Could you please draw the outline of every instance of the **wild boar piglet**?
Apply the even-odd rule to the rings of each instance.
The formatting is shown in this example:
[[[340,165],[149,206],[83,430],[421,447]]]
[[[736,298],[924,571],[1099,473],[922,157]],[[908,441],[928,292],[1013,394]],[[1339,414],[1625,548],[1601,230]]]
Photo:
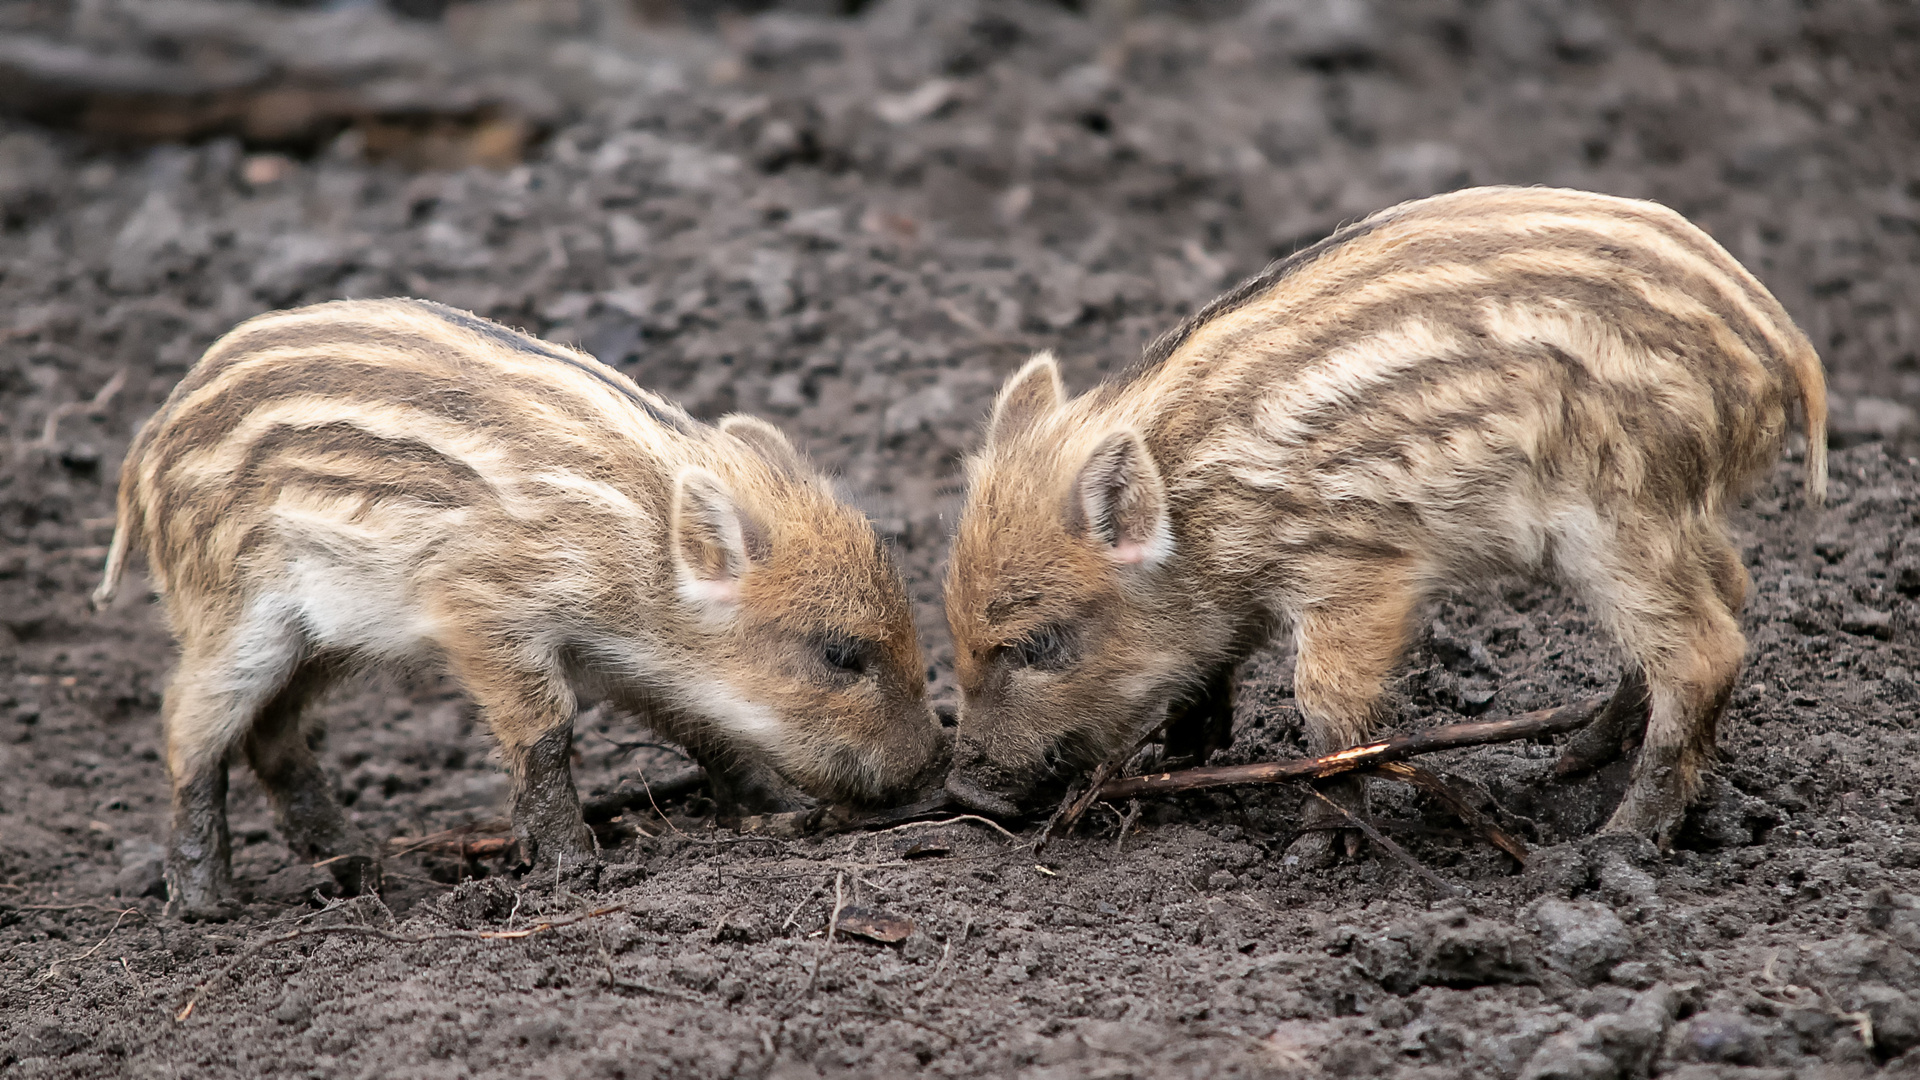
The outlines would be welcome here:
[[[942,750],[904,589],[884,543],[772,425],[737,415],[710,427],[591,358],[436,303],[389,300],[339,302],[257,317],[215,342],[137,435],[122,469],[117,526],[97,604],[110,600],[129,553],[142,546],[181,652],[162,710],[173,805],[166,869],[171,908],[190,917],[229,912],[233,896],[225,806],[229,753],[242,749],[266,789],[287,842],[303,857],[327,859],[349,889],[378,885],[378,849],[343,816],[309,744],[301,709],[345,672],[370,663],[443,663],[475,701],[511,772],[511,817],[525,855],[545,865],[594,855],[569,767],[573,718],[582,701],[607,700],[684,745],[708,768],[718,793],[749,808],[788,805],[798,789],[834,801],[882,800],[916,783]]]
[[[1217,300],[1149,347],[1137,366],[1070,400],[1050,355],[1035,357],[1002,387],[970,476],[945,585],[962,699],[949,791],[982,811],[1010,813],[1172,718],[1168,750],[1200,753],[1223,740],[1234,666],[1283,628],[1296,645],[1295,691],[1312,751],[1333,752],[1368,737],[1423,603],[1437,593],[1500,574],[1544,574],[1569,586],[1619,643],[1626,672],[1608,715],[1645,728],[1627,793],[1605,828],[1670,839],[1707,763],[1745,648],[1737,620],[1749,579],[1724,528],[1726,508],[1779,454],[1792,408],[1805,416],[1810,499],[1825,490],[1825,387],[1818,356],[1778,302],[1718,244],[1673,211],[1652,203],[1568,190],[1483,187],[1401,204],[1341,229]],[[1320,860],[1330,855],[1330,833],[1310,830],[1299,849]]]

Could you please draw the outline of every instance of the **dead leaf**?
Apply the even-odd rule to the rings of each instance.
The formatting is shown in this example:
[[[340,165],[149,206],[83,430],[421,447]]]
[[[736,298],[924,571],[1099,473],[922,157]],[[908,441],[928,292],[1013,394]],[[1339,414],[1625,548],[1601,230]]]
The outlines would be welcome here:
[[[915,932],[916,926],[912,919],[875,908],[860,906],[847,906],[841,911],[837,925],[839,933],[853,935],[884,944],[893,944],[904,940]]]

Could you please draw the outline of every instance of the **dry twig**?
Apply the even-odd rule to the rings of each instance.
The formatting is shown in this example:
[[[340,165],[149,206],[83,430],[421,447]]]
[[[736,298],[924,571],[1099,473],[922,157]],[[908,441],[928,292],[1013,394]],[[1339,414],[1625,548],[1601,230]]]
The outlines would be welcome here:
[[[844,888],[845,882],[845,873],[836,874],[835,885],[835,903],[827,926],[825,939],[810,968],[807,980],[799,996],[808,998],[812,995],[820,967],[828,951],[831,947],[838,924],[846,905]]]
[[[44,451],[52,448],[57,442],[59,424],[69,416],[86,414],[97,416],[102,415],[113,398],[125,385],[127,374],[124,368],[114,374],[89,400],[65,403],[55,407],[48,413],[44,421],[40,437],[27,445],[27,449]]]
[[[986,817],[972,814],[963,814],[951,818],[922,821],[914,821],[875,830],[881,833],[898,831],[917,827],[949,825],[965,822],[979,824],[990,828],[1004,836],[1010,842],[1018,842],[1018,837],[1006,828]]]
[[[32,986],[36,989],[52,978],[62,964],[75,963],[88,959],[100,950],[117,931],[127,915],[134,914],[145,915],[136,908],[129,908],[120,912],[118,917],[113,925],[100,941],[83,953],[73,957],[56,960],[49,964],[48,968]]]
[[[1136,799],[1128,802],[1127,810],[1121,821],[1115,840],[1114,852],[1116,856],[1122,854],[1124,842],[1128,832],[1137,820],[1141,810],[1140,802]]]
[[[1371,772],[1408,783],[1439,799],[1452,812],[1485,840],[1509,854],[1524,867],[1531,855],[1524,843],[1502,830],[1482,814],[1436,774],[1407,762],[1385,762]]]
[[[1311,795],[1339,812],[1351,826],[1358,829],[1376,844],[1407,866],[1444,896],[1454,897],[1459,895],[1459,889],[1432,872],[1402,847],[1378,831],[1371,823],[1310,785],[1305,785]]]
[[[1098,789],[1100,798],[1115,801],[1147,795],[1204,790],[1242,784],[1271,784],[1323,778],[1370,768],[1409,757],[1444,750],[1536,738],[1572,731],[1586,725],[1607,700],[1601,697],[1561,708],[1536,710],[1506,720],[1449,725],[1352,748],[1315,758],[1228,766],[1210,766],[1108,781]]]
[[[1091,773],[1086,788],[1076,797],[1070,798],[1048,823],[1034,843],[1033,850],[1036,854],[1045,848],[1056,832],[1067,833],[1097,800],[1101,799],[1103,788],[1119,763],[1110,758],[1099,763]]]

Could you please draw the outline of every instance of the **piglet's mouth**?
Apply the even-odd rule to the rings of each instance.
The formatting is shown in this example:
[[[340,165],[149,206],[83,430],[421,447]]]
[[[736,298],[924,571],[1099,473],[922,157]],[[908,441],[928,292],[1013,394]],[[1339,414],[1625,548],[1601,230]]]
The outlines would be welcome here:
[[[1023,812],[1012,800],[982,788],[956,770],[948,775],[945,782],[945,789],[957,802],[971,810],[997,818],[1019,818]]]

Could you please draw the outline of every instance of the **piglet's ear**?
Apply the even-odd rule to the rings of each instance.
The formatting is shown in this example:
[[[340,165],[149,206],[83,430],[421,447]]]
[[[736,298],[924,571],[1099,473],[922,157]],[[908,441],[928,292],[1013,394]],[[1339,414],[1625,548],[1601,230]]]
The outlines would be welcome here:
[[[1060,408],[1066,398],[1057,364],[1051,352],[1043,351],[1032,358],[1007,380],[996,400],[987,431],[987,441],[989,445],[1006,439],[1028,429]]]
[[[1070,527],[1107,547],[1108,554],[1116,564],[1146,567],[1156,566],[1172,553],[1173,543],[1163,485],[1157,466],[1139,436],[1130,431],[1118,431],[1105,438],[1090,455],[1077,476],[1069,516]]]
[[[677,475],[670,529],[670,545],[680,598],[710,616],[726,616],[738,606],[741,582],[756,563],[763,562],[769,553],[766,533],[719,478],[704,469],[689,466]]]
[[[784,433],[772,424],[758,418],[742,414],[731,414],[720,419],[718,426],[720,431],[743,441],[771,465],[792,477],[803,477],[807,471],[803,458]]]

